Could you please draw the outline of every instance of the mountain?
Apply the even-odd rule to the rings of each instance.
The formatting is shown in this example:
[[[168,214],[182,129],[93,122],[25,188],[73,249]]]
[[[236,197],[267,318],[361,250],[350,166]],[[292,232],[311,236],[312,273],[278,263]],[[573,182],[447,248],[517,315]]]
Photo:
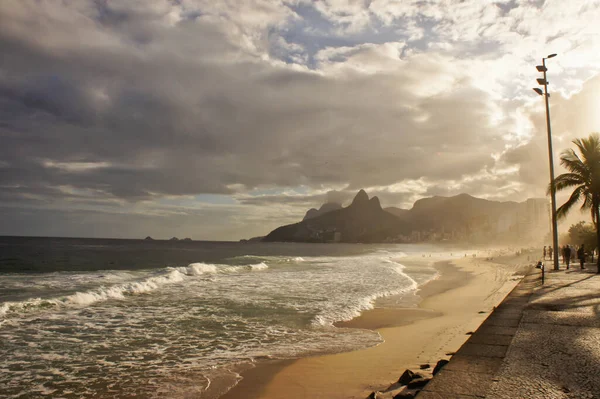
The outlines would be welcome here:
[[[334,210],[313,218],[306,219],[298,223],[280,227],[274,230],[265,237],[263,241],[325,242],[329,241],[344,242],[381,242],[391,234],[397,231],[404,231],[401,220],[382,209],[378,198],[374,197],[370,199],[364,190],[360,190],[348,207]]]
[[[548,214],[547,201],[543,199],[530,199],[520,203],[510,201],[506,202],[493,201],[474,197],[467,194],[462,194],[452,197],[442,197],[438,196],[417,200],[404,219],[411,225],[412,233],[411,239],[416,241],[455,240],[466,240],[472,242],[481,242],[511,239],[529,241],[546,233],[548,228]]]
[[[404,220],[409,216],[410,212],[409,210],[401,208],[395,207],[388,207],[383,209],[385,211],[403,220]]]
[[[473,219],[494,217],[517,208],[518,203],[514,202],[499,202],[476,198],[467,194],[461,194],[453,197],[442,197],[438,196],[421,199],[415,202],[410,212],[410,217],[413,222],[417,223],[423,228],[452,228],[471,221],[476,222]]]
[[[329,212],[343,208],[341,204],[335,203],[329,202],[331,203],[326,203],[321,206],[318,210],[314,208],[312,208],[308,210],[303,219],[304,220],[311,219],[322,215]]]
[[[319,210],[311,209],[301,222],[277,228],[267,235],[262,241],[327,242],[391,242],[462,241],[474,243],[509,241],[523,243],[538,239],[548,232],[548,205],[546,199],[529,199],[524,202],[500,202],[478,198],[465,194],[449,197],[438,196],[417,200],[410,210],[393,207],[382,209],[378,197],[370,198],[364,190],[360,190],[349,207],[320,212],[328,208],[325,203]]]

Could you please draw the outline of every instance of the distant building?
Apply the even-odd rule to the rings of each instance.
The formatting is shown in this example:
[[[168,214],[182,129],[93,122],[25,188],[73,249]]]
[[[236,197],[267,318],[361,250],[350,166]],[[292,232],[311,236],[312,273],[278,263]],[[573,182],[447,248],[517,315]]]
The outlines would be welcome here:
[[[341,242],[342,238],[342,233],[337,231],[334,233],[334,237],[333,241],[336,242]]]

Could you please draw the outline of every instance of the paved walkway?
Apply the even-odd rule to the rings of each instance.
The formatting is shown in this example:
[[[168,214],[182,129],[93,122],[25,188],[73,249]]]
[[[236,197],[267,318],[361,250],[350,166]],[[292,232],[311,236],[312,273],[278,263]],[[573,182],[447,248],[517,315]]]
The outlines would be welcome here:
[[[509,399],[600,398],[600,275],[596,275],[596,265],[586,265],[586,270],[580,270],[578,265],[570,270],[546,271],[546,282],[542,287],[539,269],[532,269],[452,358],[450,362],[418,395],[418,399],[470,399],[474,398]]]

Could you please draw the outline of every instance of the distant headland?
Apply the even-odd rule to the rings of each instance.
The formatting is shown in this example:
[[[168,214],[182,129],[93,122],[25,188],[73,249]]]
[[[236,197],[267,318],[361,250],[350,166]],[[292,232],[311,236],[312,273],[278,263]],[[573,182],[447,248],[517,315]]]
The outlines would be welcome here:
[[[174,242],[178,241],[191,242],[192,240],[191,238],[187,237],[183,239],[180,239],[176,237],[173,237],[168,240],[169,241],[174,241]],[[155,241],[155,239],[150,236],[148,236],[143,240],[148,241]]]
[[[370,198],[364,190],[360,190],[347,208],[338,203],[326,203],[318,209],[310,209],[300,222],[279,227],[261,239],[265,242],[336,242],[359,243],[410,243],[447,241],[452,242],[466,241],[473,242],[514,241],[529,242],[541,239],[548,228],[548,207],[546,199],[529,199],[523,202],[501,202],[482,199],[465,194],[449,197],[436,196],[417,200],[411,209],[405,209],[393,207],[383,209],[377,196]]]

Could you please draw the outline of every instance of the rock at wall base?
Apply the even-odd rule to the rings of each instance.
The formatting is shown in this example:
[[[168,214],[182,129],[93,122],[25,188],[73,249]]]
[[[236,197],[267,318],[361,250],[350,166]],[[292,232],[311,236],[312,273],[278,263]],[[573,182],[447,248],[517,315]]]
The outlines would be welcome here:
[[[420,388],[424,387],[431,379],[432,378],[417,378],[415,379],[414,379],[407,384],[407,386],[409,389]]]
[[[432,374],[435,376],[445,365],[449,363],[449,361],[444,359],[440,359],[442,360],[439,360],[433,370]]]

